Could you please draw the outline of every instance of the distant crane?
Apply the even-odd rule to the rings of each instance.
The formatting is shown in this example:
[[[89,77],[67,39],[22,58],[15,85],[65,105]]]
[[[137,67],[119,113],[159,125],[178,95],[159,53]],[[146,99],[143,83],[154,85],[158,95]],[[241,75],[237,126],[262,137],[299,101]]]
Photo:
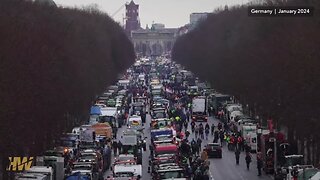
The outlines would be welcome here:
[[[125,6],[126,5],[129,3],[127,1],[126,3],[120,6],[120,8],[115,11],[111,16],[111,18],[115,18],[113,17],[118,14],[122,9],[123,11],[123,9]],[[123,20],[122,24],[124,27],[124,21],[128,18],[124,17],[124,16],[123,14],[122,22]]]

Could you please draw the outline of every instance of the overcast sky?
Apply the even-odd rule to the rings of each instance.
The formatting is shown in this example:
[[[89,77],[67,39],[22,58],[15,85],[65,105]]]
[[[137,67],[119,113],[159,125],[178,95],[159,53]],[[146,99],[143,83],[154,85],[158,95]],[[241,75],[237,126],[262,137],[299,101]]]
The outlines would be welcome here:
[[[246,3],[250,0],[135,0],[133,1],[141,6],[139,6],[140,18],[141,25],[144,29],[147,24],[151,25],[153,21],[156,23],[163,23],[167,27],[180,27],[188,23],[189,23],[189,15],[194,12],[211,12],[215,9],[219,7],[223,7],[226,5],[230,6],[245,3]],[[80,7],[84,5],[97,4],[100,10],[109,14],[110,15],[114,14],[117,10],[121,8],[126,2],[130,2],[132,0],[54,0],[58,5],[67,6],[75,6]],[[125,8],[122,8],[113,18],[118,22],[122,24],[122,20],[125,12]]]

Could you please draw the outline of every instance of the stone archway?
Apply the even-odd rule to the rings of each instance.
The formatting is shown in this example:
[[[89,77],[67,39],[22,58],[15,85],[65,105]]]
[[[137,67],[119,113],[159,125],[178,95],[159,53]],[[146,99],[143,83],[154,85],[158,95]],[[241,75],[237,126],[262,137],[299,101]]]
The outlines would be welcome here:
[[[155,44],[154,42],[151,46],[151,51],[152,49],[151,55],[157,55],[155,56],[160,55],[163,53],[163,49],[164,50],[162,45],[160,44],[162,43],[157,42]]]

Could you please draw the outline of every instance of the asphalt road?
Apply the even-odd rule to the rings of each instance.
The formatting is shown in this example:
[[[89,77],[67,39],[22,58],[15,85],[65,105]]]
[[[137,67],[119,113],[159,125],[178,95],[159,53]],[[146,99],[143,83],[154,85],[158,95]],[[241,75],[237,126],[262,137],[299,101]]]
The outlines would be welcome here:
[[[268,175],[263,174],[261,177],[257,176],[256,155],[252,153],[252,162],[250,166],[250,170],[246,169],[245,159],[245,154],[243,151],[240,155],[240,164],[236,165],[235,159],[235,155],[233,151],[229,151],[225,145],[223,148],[223,159],[214,158],[210,158],[210,174],[212,180],[258,180],[260,179],[269,180],[273,179]],[[147,115],[144,132],[145,137],[147,137],[147,150],[143,152],[143,159],[142,170],[143,172],[142,179],[147,180],[152,179],[148,172],[149,160],[150,150],[149,152],[150,136],[150,129],[149,125],[151,120],[151,116]],[[128,127],[123,125],[118,131],[117,139],[120,140],[124,130]],[[203,140],[202,144],[202,148],[209,142],[213,142],[213,136],[209,135],[208,140]],[[219,120],[210,117],[208,121],[210,126],[213,122],[217,127]],[[113,174],[110,170],[106,172],[104,177],[106,178],[107,176]],[[189,137],[189,141],[196,137],[192,133]],[[191,132],[191,127],[189,123],[188,129],[189,127],[189,132]]]
[[[268,175],[263,175],[259,177],[258,174],[256,160],[256,154],[252,154],[252,161],[250,165],[250,170],[247,170],[245,160],[245,152],[241,152],[239,165],[236,165],[236,162],[235,155],[234,151],[230,151],[228,150],[226,145],[223,146],[222,155],[222,159],[216,158],[211,158],[209,159],[210,163],[210,171],[211,179],[214,180],[258,180],[260,179],[269,180],[273,179]],[[208,143],[213,141],[213,135],[212,137],[210,133],[209,136],[208,140],[204,139],[203,141],[202,139],[202,149]],[[211,117],[210,117],[208,121],[210,128],[212,123],[214,123],[217,128],[217,126],[219,122],[220,121]],[[192,133],[189,138],[189,142],[192,138],[196,138],[195,137]],[[189,127],[189,132],[191,132],[191,127],[189,124],[188,129]],[[200,122],[196,123],[200,125]],[[202,124],[205,125],[205,123]]]

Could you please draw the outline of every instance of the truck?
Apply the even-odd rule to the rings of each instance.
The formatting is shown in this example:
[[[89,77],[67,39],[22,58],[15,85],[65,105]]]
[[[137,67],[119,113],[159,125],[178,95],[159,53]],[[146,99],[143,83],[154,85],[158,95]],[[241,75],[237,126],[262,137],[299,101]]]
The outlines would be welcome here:
[[[117,128],[119,127],[118,118],[118,112],[117,107],[102,107],[104,108],[100,108],[101,113],[99,118],[101,123],[108,122],[112,128]]]
[[[46,156],[38,156],[36,159],[36,166],[34,166],[30,169],[25,172],[34,172],[38,173],[39,172],[43,172],[48,174],[52,174],[52,180],[58,180],[63,179],[65,175],[64,162],[64,157],[53,156],[49,155],[44,155]]]
[[[52,167],[42,166],[34,166],[27,170],[26,170],[22,173],[18,173],[15,177],[16,180],[34,179],[39,180],[55,180],[53,174],[54,176],[54,171]]]
[[[218,111],[222,108],[224,103],[233,103],[233,99],[232,96],[224,94],[214,93],[209,96],[209,105],[212,113],[216,115],[217,115]]]
[[[119,153],[122,154],[132,154],[137,158],[137,162],[138,164],[142,164],[142,152],[140,144],[139,144],[137,135],[126,134],[122,136],[122,152]]]
[[[91,125],[82,125],[80,128],[79,138],[80,142],[90,142],[94,141],[95,138],[93,137],[94,131]]]
[[[141,146],[145,152],[146,150],[146,138],[148,137],[144,137],[144,133],[141,131],[140,131],[133,129],[128,129],[130,128],[126,129],[123,133],[123,137],[129,136],[127,137],[130,138],[130,136],[136,136],[137,139],[136,140],[132,140],[132,142],[133,142],[137,141],[140,148]]]
[[[100,136],[112,139],[113,135],[112,134],[112,127],[107,123],[97,123],[93,125],[92,124],[92,129],[93,129],[96,135],[96,136]]]
[[[192,104],[192,115],[191,113],[192,121],[204,120],[203,121],[207,122],[208,118],[207,101],[207,97],[205,96],[198,96],[194,98],[193,97]]]

